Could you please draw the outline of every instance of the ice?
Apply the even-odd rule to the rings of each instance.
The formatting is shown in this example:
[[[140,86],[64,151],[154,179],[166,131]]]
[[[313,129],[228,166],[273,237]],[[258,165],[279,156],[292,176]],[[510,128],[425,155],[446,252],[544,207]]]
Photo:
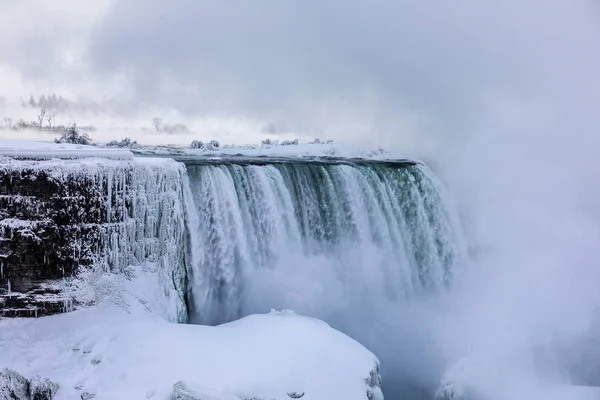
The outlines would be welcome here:
[[[153,399],[170,400],[175,382],[184,381],[195,387],[210,388],[213,393],[227,393],[243,399],[255,398],[285,400],[290,398],[289,393],[305,393],[304,398],[316,400],[324,399],[365,400],[372,390],[367,378],[378,369],[378,359],[356,341],[318,321],[289,313],[254,315],[219,327],[173,324],[148,313],[133,295],[121,292],[127,307],[109,300],[95,307],[34,320],[30,319],[0,320],[0,364],[14,370],[27,377],[41,375],[61,385],[55,399],[79,399],[84,391],[104,399],[144,399],[149,393]]]
[[[101,286],[94,286],[87,283],[103,280],[102,274],[109,273],[123,274],[131,277],[144,276],[144,285],[155,295],[146,299],[151,309],[171,320],[183,322],[188,318],[184,300],[185,264],[185,214],[183,204],[184,165],[169,159],[138,158],[131,160],[117,160],[91,157],[78,159],[24,160],[0,157],[0,168],[11,177],[14,172],[27,171],[27,176],[34,178],[41,174],[48,175],[50,180],[57,183],[66,192],[61,194],[65,199],[74,199],[70,207],[77,211],[71,213],[87,218],[87,221],[76,221],[68,227],[75,238],[59,251],[73,259],[91,261],[91,268],[83,268],[78,282],[71,281],[63,288],[81,304],[93,303],[107,294],[98,291]],[[8,239],[16,232],[40,242],[34,233],[37,226],[43,224],[53,224],[52,220],[24,220],[8,218],[0,221],[0,232]],[[6,196],[1,200],[18,202],[33,201],[27,197],[17,195],[13,197]],[[95,208],[92,209],[81,201],[82,189]],[[94,211],[102,210],[102,215],[93,216]],[[68,310],[73,306],[67,301],[64,308]]]

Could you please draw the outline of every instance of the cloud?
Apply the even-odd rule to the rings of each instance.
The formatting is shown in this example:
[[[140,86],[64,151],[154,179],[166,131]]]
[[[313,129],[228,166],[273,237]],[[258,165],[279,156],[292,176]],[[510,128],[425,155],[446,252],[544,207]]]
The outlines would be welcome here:
[[[0,70],[18,71],[3,81],[24,80],[19,91],[28,96],[34,88],[59,89],[71,97],[80,96],[120,100],[121,108],[128,112],[143,108],[170,108],[191,115],[245,116],[270,121],[302,132],[319,132],[365,140],[365,126],[380,131],[383,144],[392,144],[394,136],[409,135],[463,136],[474,129],[480,114],[485,111],[484,98],[493,92],[511,92],[515,96],[534,93],[550,96],[582,96],[591,91],[584,77],[592,77],[600,64],[593,50],[599,42],[597,13],[587,1],[497,0],[482,2],[471,0],[431,3],[412,0],[293,1],[289,0],[221,1],[106,0],[74,6],[66,0],[49,3],[38,0],[17,3],[4,0],[1,21]]]
[[[539,77],[537,68],[569,51],[576,52],[578,37],[585,33],[590,17],[580,2],[541,1],[537,0],[479,2],[468,0],[433,5],[411,0],[370,2],[366,0],[307,2],[260,0],[252,2],[236,1],[229,2],[180,0],[173,3],[135,0],[115,3],[99,24],[92,50],[95,65],[108,70],[129,65],[142,75],[137,77],[143,85],[157,78],[172,77],[205,90],[217,92],[219,87],[227,89],[221,98],[228,98],[231,88],[237,87],[235,95],[262,104],[302,96],[333,92],[342,95],[368,84],[393,97],[402,96],[423,107],[452,108],[448,99],[454,97],[454,105],[462,98],[483,86],[504,85],[522,85]],[[155,84],[145,88],[149,92],[156,88]]]

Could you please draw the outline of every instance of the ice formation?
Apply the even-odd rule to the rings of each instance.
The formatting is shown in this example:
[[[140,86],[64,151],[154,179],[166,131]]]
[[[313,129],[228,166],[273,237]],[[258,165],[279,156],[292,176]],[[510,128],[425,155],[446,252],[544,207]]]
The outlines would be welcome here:
[[[183,203],[183,186],[185,171],[183,165],[168,159],[157,160],[140,158],[130,161],[87,158],[74,160],[52,160],[46,161],[6,160],[0,165],[3,175],[41,182],[40,190],[53,192],[35,197],[10,194],[2,196],[0,201],[7,209],[31,219],[4,218],[0,223],[0,235],[8,241],[18,234],[21,245],[29,237],[32,241],[52,249],[52,242],[62,239],[60,248],[54,249],[59,260],[75,260],[80,264],[78,276],[88,282],[101,280],[104,273],[131,275],[146,274],[158,284],[150,300],[155,311],[173,321],[185,322],[187,317],[185,302],[185,223]],[[79,279],[60,289],[72,290],[78,302],[95,302],[98,296],[111,295],[98,289],[103,286],[84,284]],[[71,274],[64,271],[61,276],[69,278]],[[42,268],[47,261],[44,256],[42,265],[34,268]],[[22,183],[23,190],[33,190]],[[7,272],[3,263],[2,270],[3,276]]]

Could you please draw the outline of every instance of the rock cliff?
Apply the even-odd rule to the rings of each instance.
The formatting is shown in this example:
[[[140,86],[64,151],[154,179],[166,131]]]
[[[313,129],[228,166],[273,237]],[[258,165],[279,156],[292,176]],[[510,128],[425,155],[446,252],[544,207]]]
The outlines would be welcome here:
[[[130,267],[150,263],[161,266],[155,270],[162,275],[160,280],[174,299],[175,307],[172,318],[182,322],[186,317],[184,297],[185,275],[185,232],[182,202],[183,194],[181,183],[184,172],[183,166],[171,160],[134,159],[129,161],[100,159],[52,160],[39,161],[5,158],[0,159],[0,316],[34,317],[67,311],[84,302],[94,301],[76,295],[77,279],[84,272],[97,271],[127,273]]]

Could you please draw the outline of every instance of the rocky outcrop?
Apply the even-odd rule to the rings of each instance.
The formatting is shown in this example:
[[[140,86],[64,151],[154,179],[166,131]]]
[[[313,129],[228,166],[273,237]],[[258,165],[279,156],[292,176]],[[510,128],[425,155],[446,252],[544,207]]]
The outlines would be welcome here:
[[[374,368],[370,371],[369,376],[365,378],[365,382],[367,386],[367,400],[383,400],[383,394],[381,388],[381,382],[380,365],[378,361]]]
[[[185,315],[183,298],[185,273],[173,274],[174,269],[184,271],[185,237],[183,214],[179,205],[182,199],[181,176],[184,172],[183,166],[170,160],[163,160],[159,163],[146,160],[120,161],[99,159],[47,161],[29,161],[0,158],[0,317],[36,317],[68,311],[81,303],[68,289],[69,279],[88,269],[122,273],[128,266],[151,262],[170,264],[164,271],[166,280],[182,294],[180,303],[181,315]]]
[[[31,400],[52,400],[59,389],[59,385],[46,378],[37,375],[30,381],[30,390]]]
[[[0,400],[29,400],[29,382],[26,378],[14,371],[9,369],[4,369],[0,371]]]
[[[240,400],[240,398],[232,394],[219,391],[206,387],[188,382],[179,381],[173,385],[173,391],[172,400]]]
[[[36,376],[30,381],[15,371],[10,369],[5,369],[0,371],[0,400],[52,400],[59,389],[59,385],[46,378]]]

